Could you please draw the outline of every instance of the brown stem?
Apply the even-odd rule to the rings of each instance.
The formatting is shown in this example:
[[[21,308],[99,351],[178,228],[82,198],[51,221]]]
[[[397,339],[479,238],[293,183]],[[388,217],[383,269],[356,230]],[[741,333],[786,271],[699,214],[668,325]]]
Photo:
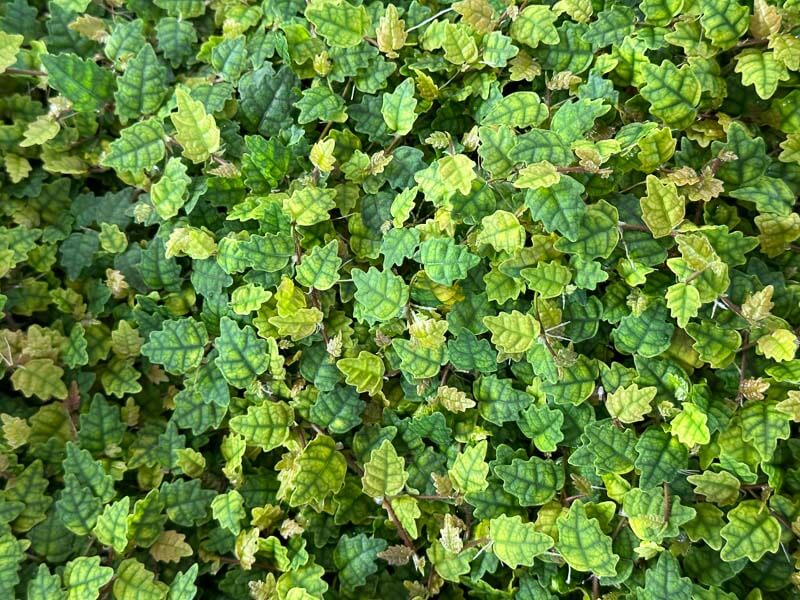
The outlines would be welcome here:
[[[744,397],[743,388],[747,366],[747,352],[742,352],[742,356],[739,369],[740,373],[739,381],[736,400],[737,404],[741,405]],[[749,340],[749,331],[743,331],[742,338],[743,345],[747,345]]]
[[[416,549],[411,538],[398,518],[389,499],[384,497],[382,504],[405,546],[409,548],[412,553],[416,554]]]
[[[727,308],[733,312],[738,316],[744,318],[741,309],[735,304],[726,296],[722,295],[724,296],[720,296],[720,300]]]
[[[3,74],[26,76],[47,76],[46,72],[38,70],[27,69],[11,68],[6,68]]]

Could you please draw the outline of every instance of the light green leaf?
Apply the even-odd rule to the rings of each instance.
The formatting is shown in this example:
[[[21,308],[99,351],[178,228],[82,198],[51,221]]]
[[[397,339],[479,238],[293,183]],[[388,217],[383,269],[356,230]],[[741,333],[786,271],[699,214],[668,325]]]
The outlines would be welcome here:
[[[455,489],[463,495],[483,491],[488,485],[487,479],[489,467],[485,460],[487,449],[487,442],[484,440],[474,445],[469,446],[459,453],[449,471],[449,475]]]
[[[177,110],[169,116],[176,129],[175,139],[183,146],[183,156],[195,163],[203,162],[220,149],[220,132],[213,116],[207,113],[202,102],[195,100],[182,88],[178,88],[175,95]]]
[[[298,225],[310,226],[330,219],[328,212],[336,206],[335,199],[337,192],[333,189],[328,189],[308,186],[297,189],[284,202],[284,207]]]
[[[492,333],[492,342],[498,349],[507,354],[525,353],[537,341],[540,331],[540,324],[531,314],[523,314],[516,310],[509,313],[504,312],[494,316],[483,317],[483,323]]]
[[[90,60],[81,58],[71,53],[66,53],[57,55],[42,55],[42,62],[48,73],[48,84],[69,100],[77,111],[92,111],[99,110],[112,99],[116,85],[115,79],[112,73]]]
[[[113,578],[115,572],[111,567],[101,566],[101,559],[98,555],[90,557],[79,557],[68,562],[64,570],[63,578],[67,593],[67,600],[97,600],[101,588]]]
[[[547,551],[555,543],[550,536],[536,530],[536,526],[532,523],[523,523],[520,516],[510,517],[503,515],[491,520],[489,524],[489,537],[492,542],[492,552],[504,563],[511,568],[514,569],[521,565],[529,567],[533,566],[535,557]]]
[[[681,282],[672,285],[667,289],[666,298],[666,304],[672,317],[675,318],[679,327],[684,328],[692,318],[696,317],[699,309],[702,304],[697,288],[688,283]]]
[[[774,53],[764,51],[760,49],[745,49],[735,57],[736,63],[735,72],[742,74],[742,81],[744,85],[753,85],[760,99],[768,99],[772,97],[781,81],[788,81],[790,77],[789,73],[784,64],[775,58]]]
[[[720,532],[725,543],[721,551],[720,556],[724,561],[731,562],[747,557],[751,562],[755,562],[762,558],[764,554],[777,552],[779,548],[781,535],[781,527],[779,522],[759,500],[743,500],[727,514],[727,523]]]
[[[98,518],[93,531],[99,542],[114,549],[119,554],[123,553],[128,544],[128,518],[130,506],[130,498],[126,496],[116,502],[105,506],[103,512]]]
[[[120,137],[111,143],[106,153],[101,159],[101,163],[118,171],[140,171],[150,169],[163,159],[165,152],[163,125],[157,119],[151,118],[134,124],[122,130]]]
[[[282,445],[289,437],[290,427],[294,421],[294,410],[284,402],[266,401],[262,404],[248,407],[246,414],[233,417],[229,423],[230,430],[241,435],[250,446],[256,446],[267,452]]]
[[[154,574],[146,569],[144,565],[136,559],[131,558],[122,561],[117,569],[112,591],[116,600],[161,600],[165,598],[169,590],[167,585],[157,580]]]
[[[652,410],[651,404],[657,394],[657,388],[650,386],[641,388],[634,383],[626,387],[621,387],[609,394],[606,400],[606,407],[610,415],[616,419],[624,423],[632,423],[640,421]]]
[[[398,456],[394,447],[389,440],[384,440],[380,446],[372,450],[369,459],[364,465],[364,473],[362,477],[362,488],[365,494],[373,498],[380,498],[396,496],[402,491],[408,478],[408,474],[405,469],[405,462],[403,458]]]
[[[612,551],[612,541],[610,537],[603,533],[598,520],[593,517],[588,517],[586,507],[582,501],[576,500],[570,507],[567,513],[560,516],[556,522],[558,537],[556,548],[572,568],[580,571],[589,572],[602,577],[613,577],[616,573],[616,566],[620,557]]]
[[[24,40],[24,36],[16,34],[11,34],[4,31],[0,31],[0,73],[2,73],[16,62],[17,56]]]
[[[650,103],[652,114],[662,120],[666,125],[676,128],[682,128],[688,126],[695,118],[701,94],[701,84],[689,65],[684,65],[680,69],[665,59],[660,66],[648,64],[644,67],[645,84],[640,91],[641,95]]]
[[[203,357],[208,339],[208,335],[205,327],[202,323],[190,318],[164,321],[161,329],[150,334],[148,341],[142,347],[140,352],[152,362],[163,365],[168,372],[175,374],[182,374],[186,373],[199,365]]]
[[[238,535],[241,530],[241,521],[245,518],[246,514],[244,507],[244,499],[240,493],[236,490],[231,490],[226,493],[217,495],[211,502],[211,506],[213,517],[217,520],[221,527],[234,535]]]
[[[470,269],[477,265],[480,259],[468,251],[465,246],[455,244],[451,238],[431,238],[421,243],[415,260],[422,263],[428,276],[434,281],[446,286],[452,285],[454,281],[464,279]]]
[[[370,267],[367,272],[357,269],[352,270],[352,277],[356,288],[355,297],[363,317],[370,322],[391,320],[402,314],[409,297],[408,287],[402,278],[394,274],[389,270],[380,271],[374,267]]]
[[[384,365],[381,358],[369,352],[360,351],[358,357],[352,358],[344,358],[337,361],[336,366],[345,376],[347,384],[355,387],[358,393],[367,393],[371,396],[375,396],[381,389],[383,383]]]
[[[252,327],[247,324],[241,329],[234,320],[224,316],[220,321],[220,336],[215,340],[214,345],[218,353],[215,363],[222,375],[229,384],[240,389],[244,389],[250,386],[258,376],[265,372],[269,366],[270,355],[267,349],[266,341],[257,337]]]
[[[653,175],[648,175],[646,180],[647,194],[640,199],[643,219],[655,238],[663,237],[669,235],[675,227],[683,221],[685,214],[685,200],[678,193],[675,184],[671,182],[663,182]]]
[[[49,358],[36,358],[18,367],[10,377],[13,388],[29,398],[35,396],[42,400],[53,398],[64,400],[67,396],[67,389],[62,379],[64,371]]]

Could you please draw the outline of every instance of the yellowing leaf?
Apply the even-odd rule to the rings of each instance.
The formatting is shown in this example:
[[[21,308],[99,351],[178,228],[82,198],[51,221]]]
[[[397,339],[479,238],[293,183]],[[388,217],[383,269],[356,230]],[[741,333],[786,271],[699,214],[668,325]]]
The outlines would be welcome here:
[[[195,163],[203,162],[220,149],[220,132],[212,115],[207,114],[205,108],[201,102],[193,99],[183,88],[178,88],[175,95],[176,99],[177,111],[171,114],[170,117],[176,129],[176,138],[183,148],[183,156]]]

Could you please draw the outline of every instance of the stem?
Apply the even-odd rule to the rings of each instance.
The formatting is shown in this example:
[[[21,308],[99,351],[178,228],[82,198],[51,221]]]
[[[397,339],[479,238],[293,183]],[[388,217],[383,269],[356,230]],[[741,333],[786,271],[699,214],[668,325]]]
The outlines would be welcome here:
[[[389,498],[384,498],[382,504],[405,546],[410,549],[415,556],[416,554],[416,549],[411,538],[396,515]]]
[[[444,9],[435,14],[416,25],[406,30],[406,33],[409,33],[430,23],[435,20],[439,17],[443,15],[453,11],[454,10],[451,6],[450,8]]]
[[[27,69],[11,68],[7,68],[4,72],[4,74],[12,75],[29,76],[47,76],[46,72],[38,70]]]

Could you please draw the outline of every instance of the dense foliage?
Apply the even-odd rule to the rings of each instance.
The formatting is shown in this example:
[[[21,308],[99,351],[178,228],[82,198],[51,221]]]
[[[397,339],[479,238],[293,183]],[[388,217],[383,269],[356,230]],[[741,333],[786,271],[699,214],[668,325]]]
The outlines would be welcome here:
[[[552,5],[483,0],[436,1],[266,0],[10,0],[0,3],[0,309],[0,599],[59,600],[470,598],[540,600],[562,596],[684,600],[797,597],[800,583],[800,439],[791,437],[800,418],[800,253],[800,213],[800,1],[726,0],[560,0]]]

